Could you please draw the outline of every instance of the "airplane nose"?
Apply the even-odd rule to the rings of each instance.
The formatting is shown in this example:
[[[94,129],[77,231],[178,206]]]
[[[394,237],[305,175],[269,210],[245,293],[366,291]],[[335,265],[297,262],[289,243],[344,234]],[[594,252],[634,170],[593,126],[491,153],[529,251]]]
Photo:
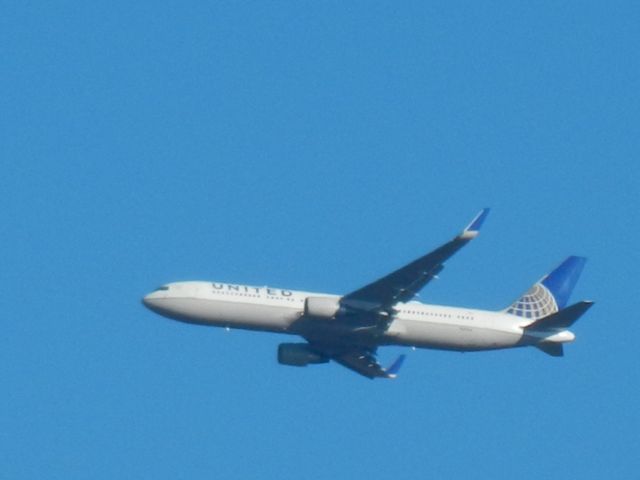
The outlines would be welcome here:
[[[142,304],[147,308],[151,310],[153,310],[155,305],[155,300],[152,294],[148,294],[141,299]]]
[[[158,292],[154,291],[145,296],[141,300],[142,304],[148,309],[155,313],[163,315],[167,312],[167,306],[162,295],[159,295]]]

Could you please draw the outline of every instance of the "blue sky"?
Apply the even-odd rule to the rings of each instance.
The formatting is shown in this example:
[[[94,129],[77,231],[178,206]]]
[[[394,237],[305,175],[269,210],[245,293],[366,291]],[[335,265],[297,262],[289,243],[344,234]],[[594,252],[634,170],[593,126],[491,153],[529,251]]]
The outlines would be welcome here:
[[[529,6],[500,2],[226,2],[8,2],[0,18],[0,112],[1,286],[2,332],[0,336],[0,477],[10,479],[319,478],[631,478],[640,469],[640,383],[637,275],[640,92],[639,7],[635,2],[535,2]],[[157,317],[142,307],[139,298],[162,282],[204,279],[339,293],[355,289],[448,240],[485,205],[494,208],[480,238],[450,261],[440,280],[422,291],[422,301],[501,309],[568,254],[590,257],[573,299],[594,298],[598,303],[575,327],[577,340],[560,360],[531,349],[468,354],[410,350],[398,381],[369,381],[333,364],[299,369],[277,366],[274,352],[284,336],[188,326]],[[403,349],[381,350],[384,363]]]

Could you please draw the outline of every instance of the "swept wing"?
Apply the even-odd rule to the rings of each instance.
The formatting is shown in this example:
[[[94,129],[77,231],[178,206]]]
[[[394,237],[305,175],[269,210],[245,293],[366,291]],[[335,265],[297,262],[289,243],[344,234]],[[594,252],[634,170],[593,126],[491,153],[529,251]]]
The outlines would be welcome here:
[[[359,374],[369,378],[394,378],[404,359],[404,355],[400,356],[390,368],[383,368],[377,361],[375,348],[362,347],[360,341],[364,337],[379,335],[385,331],[391,319],[392,307],[399,302],[408,301],[444,268],[444,262],[470,241],[477,236],[481,227],[489,212],[487,208],[479,212],[466,228],[451,241],[397,270],[343,297],[339,302],[345,311],[336,317],[336,321],[349,328],[353,338],[353,345],[332,345],[329,333],[321,341],[308,333],[302,335],[309,341],[312,348],[318,352]]]
[[[344,296],[341,301],[342,306],[363,311],[383,311],[388,310],[397,303],[409,301],[444,268],[444,262],[478,235],[480,228],[490,210],[486,208],[479,212],[469,225],[455,238],[442,246],[395,271],[359,289]]]

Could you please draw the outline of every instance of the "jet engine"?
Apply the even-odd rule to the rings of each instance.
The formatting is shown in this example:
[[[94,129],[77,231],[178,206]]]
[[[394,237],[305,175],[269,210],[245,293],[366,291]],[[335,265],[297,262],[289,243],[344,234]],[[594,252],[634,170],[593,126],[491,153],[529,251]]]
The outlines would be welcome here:
[[[325,319],[330,319],[340,312],[341,306],[339,297],[307,297],[305,303],[305,315]]]
[[[279,345],[278,350],[278,362],[281,364],[293,366],[305,366],[309,364],[329,363],[329,358],[317,353],[310,349],[309,344],[299,343],[284,343]]]

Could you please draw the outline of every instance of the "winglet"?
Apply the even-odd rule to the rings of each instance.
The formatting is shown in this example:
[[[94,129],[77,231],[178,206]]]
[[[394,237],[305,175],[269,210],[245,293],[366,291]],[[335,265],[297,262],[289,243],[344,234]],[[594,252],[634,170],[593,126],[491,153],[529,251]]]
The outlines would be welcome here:
[[[467,227],[462,231],[461,237],[467,239],[471,239],[475,238],[478,234],[482,225],[484,222],[490,211],[490,208],[485,208],[480,211]]]
[[[386,377],[392,379],[397,377],[397,374],[401,367],[406,357],[407,356],[403,354],[398,357],[390,367],[385,370]]]

